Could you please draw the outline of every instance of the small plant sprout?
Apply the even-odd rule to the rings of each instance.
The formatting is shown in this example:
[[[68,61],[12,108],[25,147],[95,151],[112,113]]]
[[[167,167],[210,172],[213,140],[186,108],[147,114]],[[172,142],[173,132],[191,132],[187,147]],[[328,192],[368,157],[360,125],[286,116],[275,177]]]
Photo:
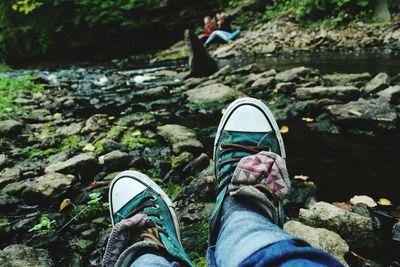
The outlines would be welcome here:
[[[51,220],[46,216],[41,216],[40,218],[40,222],[30,229],[29,232],[33,232],[33,231],[39,234],[46,234],[52,230],[54,229],[55,224],[55,220]]]

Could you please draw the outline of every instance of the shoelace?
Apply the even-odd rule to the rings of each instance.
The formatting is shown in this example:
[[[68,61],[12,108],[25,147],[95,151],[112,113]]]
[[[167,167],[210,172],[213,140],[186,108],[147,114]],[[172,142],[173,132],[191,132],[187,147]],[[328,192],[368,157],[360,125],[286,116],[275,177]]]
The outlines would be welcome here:
[[[110,235],[104,256],[102,266],[112,266],[116,261],[118,257],[123,251],[127,245],[135,243],[139,241],[149,241],[155,243],[158,247],[166,249],[164,245],[161,241],[160,234],[161,233],[165,234],[170,241],[171,239],[163,224],[149,218],[151,216],[157,217],[161,222],[164,220],[160,214],[155,212],[146,212],[143,210],[147,207],[153,207],[153,209],[159,209],[159,205],[153,203],[158,199],[154,196],[147,196],[140,201],[137,207],[133,210],[125,217],[118,213],[116,214],[124,219],[115,225]],[[137,232],[135,237],[131,237],[131,230],[136,228]]]
[[[230,143],[224,143],[226,144],[221,144],[220,148],[221,152],[221,157],[219,163],[219,171],[220,173],[218,177],[218,181],[220,181],[218,187],[218,192],[220,192],[226,185],[230,183],[230,179],[228,179],[227,175],[232,174],[240,160],[247,155],[231,157],[230,159],[223,160],[224,155],[234,152],[245,152],[249,154],[256,154],[262,151],[269,151],[270,149],[269,147],[251,146],[242,145]],[[233,164],[227,169],[222,172],[223,167],[228,164]]]

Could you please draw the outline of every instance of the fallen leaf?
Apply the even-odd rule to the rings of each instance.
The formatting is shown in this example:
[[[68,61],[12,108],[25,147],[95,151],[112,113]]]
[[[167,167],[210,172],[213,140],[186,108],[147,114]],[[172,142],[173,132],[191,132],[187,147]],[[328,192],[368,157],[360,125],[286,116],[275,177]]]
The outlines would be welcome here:
[[[377,205],[375,201],[370,197],[365,195],[357,195],[350,199],[350,203],[354,205],[359,203],[363,203],[367,205],[369,207],[376,207]]]
[[[380,198],[377,203],[378,204],[382,206],[388,206],[392,205],[391,201],[385,198]]]
[[[271,105],[273,105],[277,102],[273,99],[269,101],[270,106]]]
[[[352,210],[352,205],[348,203],[344,202],[333,202],[332,204],[337,207],[351,212]]]
[[[272,92],[274,93],[278,93],[278,89],[275,88]]]
[[[164,108],[162,108],[157,111],[161,112],[164,112],[168,109]]]
[[[309,123],[314,121],[314,119],[306,117],[302,118],[302,120],[308,123]]]
[[[65,198],[67,199],[64,199],[60,205],[59,212],[60,212],[66,208],[68,206],[72,204],[71,200],[69,198]]]
[[[284,134],[289,132],[289,130],[288,126],[283,126],[280,128],[280,132]]]
[[[307,180],[309,181],[305,181],[306,184],[314,185],[315,183],[313,181]]]
[[[310,177],[309,176],[301,175],[296,175],[295,174],[294,179],[298,180],[302,180],[305,181],[309,179]]]

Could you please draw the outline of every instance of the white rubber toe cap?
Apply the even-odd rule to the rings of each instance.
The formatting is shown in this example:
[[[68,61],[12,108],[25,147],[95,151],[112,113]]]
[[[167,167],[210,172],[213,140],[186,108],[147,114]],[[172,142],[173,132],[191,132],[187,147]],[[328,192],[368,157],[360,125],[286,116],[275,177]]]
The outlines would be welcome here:
[[[140,182],[134,179],[128,177],[124,177],[117,180],[114,184],[110,195],[111,199],[110,203],[112,206],[113,213],[117,212],[131,200],[136,196],[144,191],[147,187]]]
[[[267,119],[265,114],[258,108],[252,105],[241,105],[234,110],[228,118],[224,129],[228,131],[251,132],[268,132],[272,131],[272,127]]]

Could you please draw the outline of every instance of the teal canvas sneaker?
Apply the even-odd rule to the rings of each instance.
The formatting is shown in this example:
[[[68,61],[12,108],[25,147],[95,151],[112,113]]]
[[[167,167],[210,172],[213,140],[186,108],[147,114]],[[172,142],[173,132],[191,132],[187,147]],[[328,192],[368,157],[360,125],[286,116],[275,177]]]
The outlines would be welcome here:
[[[115,177],[110,186],[109,193],[110,212],[113,228],[109,238],[106,250],[103,259],[103,266],[129,266],[137,257],[140,250],[147,249],[151,249],[165,253],[170,255],[173,260],[178,262],[183,266],[194,266],[181,245],[179,223],[172,202],[162,189],[153,181],[148,176],[136,171],[124,171]]]
[[[218,127],[214,145],[214,169],[218,184],[218,193],[214,209],[209,219],[209,239],[210,245],[214,245],[216,240],[221,208],[224,200],[228,195],[243,199],[249,203],[253,203],[278,225],[282,223],[284,218],[282,205],[282,201],[290,187],[290,183],[285,164],[285,150],[282,137],[275,119],[273,115],[266,105],[260,101],[253,98],[241,98],[230,104],[225,111]]]

